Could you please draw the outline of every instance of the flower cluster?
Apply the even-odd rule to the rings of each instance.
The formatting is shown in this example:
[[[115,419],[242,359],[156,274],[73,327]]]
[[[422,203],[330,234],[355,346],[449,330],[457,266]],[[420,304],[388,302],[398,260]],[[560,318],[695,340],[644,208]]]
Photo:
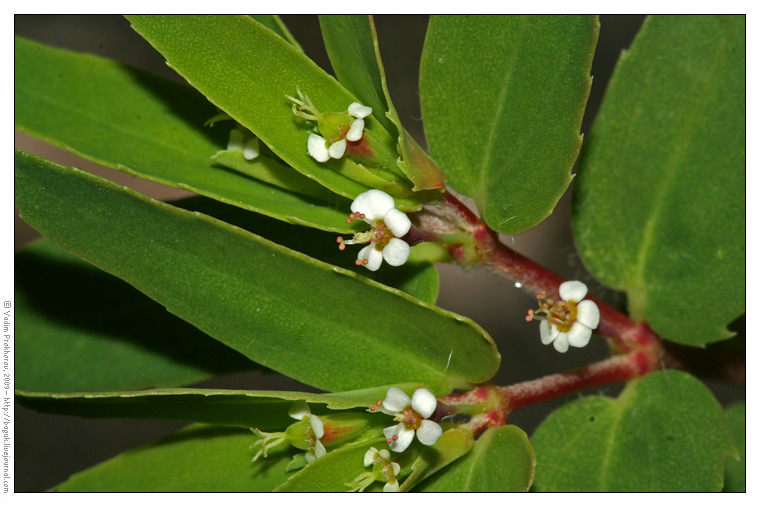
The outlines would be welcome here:
[[[361,492],[374,482],[377,481],[385,482],[383,489],[384,492],[397,492],[399,489],[398,477],[402,469],[399,464],[391,461],[389,451],[385,449],[378,451],[375,447],[371,447],[364,455],[364,467],[372,466],[372,470],[364,473],[355,478],[351,483],[345,483],[350,488],[347,492]]]
[[[331,159],[341,159],[345,153],[349,142],[355,143],[360,141],[363,135],[366,117],[372,113],[372,108],[356,102],[351,103],[345,113],[320,113],[306,94],[297,89],[299,98],[285,96],[293,103],[292,110],[295,115],[304,119],[317,122],[317,128],[321,135],[314,133],[310,134],[307,141],[307,150],[310,156],[319,162],[324,163]]]
[[[373,189],[358,195],[351,205],[351,213],[347,221],[349,223],[356,219],[361,219],[371,226],[371,230],[355,234],[352,240],[346,240],[342,237],[336,238],[341,250],[345,250],[345,245],[370,243],[359,251],[356,264],[361,265],[372,271],[376,271],[381,265],[383,260],[395,267],[403,264],[408,260],[411,250],[409,244],[400,238],[406,235],[411,228],[411,221],[405,214],[396,208],[394,199],[388,194],[380,190]]]
[[[587,286],[579,281],[566,281],[559,286],[560,301],[555,302],[551,299],[544,299],[545,295],[544,291],[538,295],[539,307],[537,311],[529,310],[526,321],[541,320],[540,327],[541,340],[543,344],[553,343],[556,350],[563,353],[567,351],[569,346],[583,347],[589,343],[593,331],[598,326],[600,319],[600,313],[596,304],[590,300],[583,300],[587,293]],[[546,316],[537,316],[542,312]]]
[[[420,443],[427,446],[433,446],[442,435],[442,428],[438,423],[429,419],[435,413],[438,403],[435,395],[425,388],[418,388],[411,397],[396,387],[390,387],[387,392],[385,399],[370,407],[371,412],[378,410],[383,413],[394,416],[398,424],[385,428],[383,432],[390,450],[401,454],[411,445],[415,435]],[[351,483],[347,483],[350,492],[362,491],[376,481],[385,482],[383,492],[394,492],[399,491],[398,479],[403,471],[399,463],[391,461],[390,452],[386,449],[378,450],[371,446],[364,456],[364,467],[372,466],[372,470],[356,477]]]
[[[303,455],[307,464],[326,454],[326,450],[320,439],[324,437],[324,423],[318,416],[311,414],[309,407],[304,401],[298,401],[292,405],[288,413],[290,417],[298,421],[287,428],[285,432],[275,433],[266,433],[254,428],[253,432],[261,438],[252,445],[259,445],[260,449],[253,458],[254,462],[261,456],[267,457],[268,449],[272,449],[287,440],[292,445],[307,452]]]

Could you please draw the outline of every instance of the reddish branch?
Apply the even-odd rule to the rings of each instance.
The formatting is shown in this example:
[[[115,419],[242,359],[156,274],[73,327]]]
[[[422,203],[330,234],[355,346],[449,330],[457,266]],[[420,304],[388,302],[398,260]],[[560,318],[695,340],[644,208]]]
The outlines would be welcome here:
[[[744,358],[738,356],[720,357],[696,349],[663,343],[645,323],[638,323],[596,298],[587,296],[599,306],[601,320],[596,333],[606,336],[610,340],[616,354],[611,358],[576,369],[505,387],[498,387],[485,384],[468,393],[452,395],[442,398],[441,403],[475,415],[468,425],[475,434],[490,426],[505,425],[508,413],[521,407],[594,386],[627,381],[644,375],[658,368],[677,368],[699,373],[712,372],[739,383],[744,381]],[[464,265],[485,265],[519,283],[524,290],[534,294],[544,291],[550,298],[559,299],[559,286],[565,279],[507,247],[498,240],[498,234],[487,227],[475,214],[453,195],[446,193],[442,201],[438,203],[436,213],[419,215],[420,227],[439,234],[452,233],[445,227],[454,224],[472,237],[472,244],[454,243],[448,246],[453,258]]]

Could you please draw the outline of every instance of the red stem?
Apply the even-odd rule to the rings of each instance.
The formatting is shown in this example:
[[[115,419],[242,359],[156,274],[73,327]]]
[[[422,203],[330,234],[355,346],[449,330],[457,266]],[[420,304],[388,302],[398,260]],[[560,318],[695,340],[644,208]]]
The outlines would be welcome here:
[[[497,233],[489,228],[456,197],[447,192],[444,197],[444,205],[454,219],[458,226],[470,232],[476,243],[477,254],[480,261],[500,273],[521,284],[522,289],[535,295],[545,290],[548,297],[559,300],[559,287],[565,280],[555,273],[516,252],[499,241]],[[627,316],[592,296],[586,296],[596,303],[600,311],[600,323],[596,332],[610,338],[620,353],[628,352],[657,341],[656,335],[647,327],[634,322]],[[455,246],[451,250],[452,258],[467,264],[467,252]]]
[[[730,367],[705,361],[696,350],[696,359],[674,346],[664,348],[658,336],[644,323],[638,323],[593,296],[588,296],[600,309],[600,323],[595,332],[609,337],[616,349],[617,355],[587,366],[504,387],[500,387],[484,384],[467,393],[450,395],[440,399],[444,405],[453,406],[473,405],[482,407],[483,412],[475,416],[468,424],[476,434],[490,426],[505,425],[509,413],[522,407],[586,388],[604,384],[627,381],[646,374],[658,368],[673,367],[690,370],[693,364],[719,371],[741,382],[744,376],[743,365],[738,361],[730,361]],[[447,192],[438,209],[459,228],[468,232],[474,240],[474,256],[471,245],[449,245],[452,258],[466,265],[479,262],[520,283],[523,289],[534,294],[545,291],[548,297],[559,300],[559,287],[565,280],[558,275],[507,247],[498,240],[498,234],[490,229],[458,199]],[[426,217],[430,224],[440,228],[436,217]]]
[[[624,355],[618,355],[587,366],[500,388],[503,394],[507,398],[508,410],[512,411],[522,407],[586,388],[604,384],[627,381],[650,372],[658,366],[645,351],[638,351]]]

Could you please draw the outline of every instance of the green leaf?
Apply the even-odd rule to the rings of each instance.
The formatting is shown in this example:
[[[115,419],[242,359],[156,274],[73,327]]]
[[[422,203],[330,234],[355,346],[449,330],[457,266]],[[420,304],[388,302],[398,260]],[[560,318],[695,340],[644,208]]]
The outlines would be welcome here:
[[[659,334],[672,341],[697,346],[731,336],[725,326],[745,311],[745,16],[655,16],[648,19],[628,52],[621,56],[588,141],[580,167],[574,203],[573,233],[585,265],[596,278],[607,285],[627,292],[630,313],[636,320],[644,320]]]
[[[340,266],[389,286],[397,288],[419,299],[432,304],[436,303],[439,287],[439,279],[437,271],[433,265],[423,260],[418,261],[414,259],[422,254],[425,243],[413,247],[410,259],[406,264],[392,269],[382,269],[372,272],[361,266],[355,266],[354,255],[359,251],[358,246],[342,252],[337,248],[336,235],[304,227],[284,224],[261,215],[251,214],[234,207],[201,197],[195,197],[172,202],[172,204],[187,210],[206,214],[264,237],[274,242],[336,266]]]
[[[192,492],[271,491],[288,478],[285,468],[292,457],[291,449],[270,453],[267,459],[251,463],[253,453],[250,448],[256,438],[250,431],[236,428],[205,426],[193,426],[152,444],[131,450],[75,475],[51,490],[57,492]]]
[[[473,443],[473,435],[470,430],[460,427],[454,427],[443,432],[441,436],[436,443],[429,447],[423,447],[419,455],[412,465],[412,472],[399,487],[401,492],[408,491],[421,481],[427,478],[464,456],[471,450]]]
[[[272,15],[260,14],[258,15],[251,15],[251,17],[274,32],[287,41],[296,48],[301,51],[303,51],[300,45],[290,32],[285,24],[278,15]]]
[[[213,340],[197,329],[167,312],[164,308],[125,283],[45,240],[39,240],[29,245],[15,256],[16,334],[15,338],[16,388],[34,391],[98,391],[144,389],[154,387],[173,387],[200,381],[219,374],[255,368],[249,359]]]
[[[290,476],[286,482],[276,488],[275,492],[344,492],[350,489],[346,484],[367,470],[363,465],[363,456],[369,448],[385,442],[385,436],[381,436],[347,444],[326,454],[298,472]]]
[[[17,151],[15,176],[16,202],[22,218],[46,236],[77,255],[135,286],[178,316],[256,362],[324,390],[350,390],[394,383],[417,382],[439,393],[488,380],[498,368],[500,357],[488,335],[470,320],[432,306],[346,270],[328,265],[202,214],[188,212],[151,199],[96,176]]]
[[[744,401],[733,405],[726,409],[725,413],[729,428],[739,451],[739,459],[733,456],[726,457],[726,474],[725,478],[724,491],[731,492],[746,492],[746,441],[745,437],[746,425],[746,407]]]
[[[312,413],[319,415],[326,414],[333,410],[343,410],[355,408],[365,409],[386,396],[387,386],[369,389],[330,394],[320,394],[280,391],[256,391],[213,389],[159,389],[140,391],[73,393],[53,393],[16,391],[16,399],[22,406],[39,412],[93,418],[121,418],[160,419],[239,426],[247,428],[255,427],[261,430],[283,430],[294,421],[287,413],[294,401],[303,400],[310,404]],[[417,385],[398,385],[404,391],[412,392]]]
[[[210,158],[226,147],[231,123],[211,129],[202,125],[218,111],[204,97],[189,88],[109,60],[49,47],[17,37],[15,47],[15,121],[17,129],[103,165],[156,182],[192,191],[237,206],[282,220],[338,232],[349,232],[356,229],[346,226],[345,217],[350,212],[348,200],[330,193],[263,150],[260,158],[246,163],[246,176],[215,164]],[[263,178],[262,173],[276,173],[277,178]],[[296,185],[297,193],[282,191]],[[268,184],[252,179],[251,174]]]
[[[386,114],[389,110],[387,100],[384,94],[382,82],[384,78],[375,54],[374,37],[370,25],[370,17],[365,15],[320,15],[319,18],[322,35],[332,67],[339,82],[358,98],[363,105],[372,107],[373,111],[372,116],[385,127],[388,132],[395,132],[397,128]]]
[[[331,76],[318,67],[300,51],[248,16],[128,16],[133,28],[165,57],[168,64],[212,102],[250,130],[290,166],[338,194],[351,198],[371,188],[379,188],[396,197],[398,205],[406,211],[419,209],[420,205],[409,189],[396,182],[384,179],[381,171],[370,170],[347,157],[321,164],[308,155],[306,147],[310,127],[296,117],[291,110],[293,103],[285,97],[296,95],[298,89],[304,92],[322,113],[344,111],[356,99]],[[371,120],[366,122],[364,135],[374,136],[387,153],[382,155],[384,168],[392,171],[396,157],[393,139],[385,129]]]
[[[433,16],[430,21],[422,56],[420,75],[420,97],[426,135],[431,154],[447,174],[447,183],[459,192],[474,198],[485,221],[492,229],[509,234],[517,234],[535,226],[550,214],[572,179],[571,170],[581,146],[580,126],[591,83],[589,72],[600,26],[596,16]]]
[[[531,445],[525,432],[513,425],[496,428],[489,428],[475,442],[471,451],[465,456],[421,484],[415,491],[428,492],[524,492],[529,490],[535,475],[536,459]]]
[[[532,440],[537,459],[535,488],[540,491],[627,491],[674,492],[719,491],[723,488],[725,456],[737,453],[721,407],[707,388],[697,379],[685,373],[672,370],[664,370],[650,374],[639,381],[630,382],[618,399],[595,396],[588,396],[567,404],[551,414],[534,433]]]

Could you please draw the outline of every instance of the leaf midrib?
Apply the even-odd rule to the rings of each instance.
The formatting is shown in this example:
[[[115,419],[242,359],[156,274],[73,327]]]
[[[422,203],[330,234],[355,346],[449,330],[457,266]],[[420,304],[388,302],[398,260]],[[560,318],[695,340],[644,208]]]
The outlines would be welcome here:
[[[485,193],[488,183],[488,177],[490,173],[488,169],[491,163],[491,159],[497,131],[500,124],[500,120],[505,110],[509,88],[511,82],[518,57],[519,49],[521,47],[524,33],[527,22],[524,17],[519,24],[519,29],[515,35],[513,47],[514,49],[510,59],[508,71],[504,77],[496,108],[496,114],[489,130],[485,153],[480,166],[479,177],[478,193]]]
[[[634,257],[637,261],[632,275],[627,284],[629,296],[629,311],[635,319],[643,318],[646,305],[647,294],[646,271],[654,252],[651,247],[655,238],[655,230],[660,221],[661,213],[673,186],[686,167],[678,163],[687,156],[690,148],[694,141],[694,133],[703,122],[701,112],[713,101],[718,89],[713,82],[711,88],[711,93],[698,94],[697,107],[692,107],[688,116],[681,124],[686,125],[686,129],[680,129],[682,142],[674,143],[666,162],[661,166],[665,168],[670,167],[671,171],[665,171],[665,176],[656,194],[646,220],[642,234],[640,246]],[[707,74],[714,75],[716,69],[721,64],[717,59],[713,59],[712,71]],[[715,49],[717,53],[723,52],[722,48],[727,43],[724,39],[720,48]],[[638,290],[636,296],[631,295]]]

